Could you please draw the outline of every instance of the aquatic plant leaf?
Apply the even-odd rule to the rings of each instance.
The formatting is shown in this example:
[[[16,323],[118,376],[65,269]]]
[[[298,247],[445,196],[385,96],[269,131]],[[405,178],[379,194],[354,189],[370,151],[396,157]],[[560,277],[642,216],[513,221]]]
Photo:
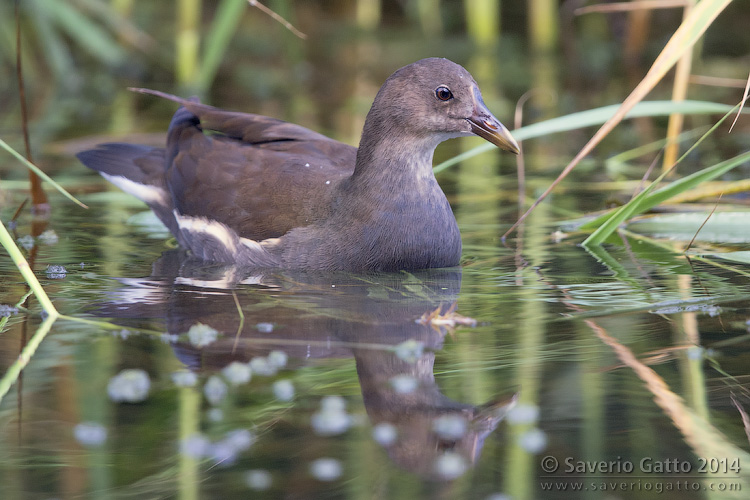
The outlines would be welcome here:
[[[718,253],[714,254],[710,254],[711,257],[719,258],[725,260],[738,263],[746,264],[750,264],[750,251],[736,251],[734,252]]]
[[[702,212],[667,214],[662,214],[631,222],[627,225],[629,230],[657,238],[668,238],[674,240],[690,241],[699,229],[696,240],[723,243],[750,243],[750,212],[715,212],[710,218],[708,213]]]
[[[693,188],[702,183],[713,179],[750,160],[750,152],[746,152],[735,157],[675,181],[662,188],[652,192],[659,179],[650,185],[643,191],[634,197],[631,201],[614,212],[605,214],[583,225],[580,229],[599,227],[583,242],[583,246],[600,244],[624,222],[636,214],[644,212],[678,194]]]

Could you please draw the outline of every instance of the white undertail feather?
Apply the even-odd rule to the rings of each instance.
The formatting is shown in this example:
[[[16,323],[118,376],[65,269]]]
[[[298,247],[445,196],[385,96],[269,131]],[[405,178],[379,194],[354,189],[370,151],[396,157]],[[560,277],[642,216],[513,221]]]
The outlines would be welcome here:
[[[100,172],[102,176],[110,182],[124,191],[134,196],[147,204],[157,204],[163,206],[168,206],[168,201],[167,193],[162,189],[155,186],[138,183],[123,176],[109,174]]]

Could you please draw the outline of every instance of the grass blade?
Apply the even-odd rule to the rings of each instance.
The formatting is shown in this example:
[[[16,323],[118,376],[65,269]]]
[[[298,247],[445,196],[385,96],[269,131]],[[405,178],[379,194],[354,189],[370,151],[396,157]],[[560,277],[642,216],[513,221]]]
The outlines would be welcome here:
[[[583,158],[587,156],[600,141],[613,130],[632,108],[648,94],[686,51],[690,50],[693,46],[715,19],[732,0],[702,0],[685,19],[672,36],[643,79],[623,102],[613,117],[604,124],[565,168],[558,177],[507,232],[503,235],[503,239],[510,233],[516,229],[535,208],[569,173]]]
[[[223,0],[218,6],[213,21],[205,39],[205,47],[201,67],[201,74],[199,78],[200,91],[204,92],[209,88],[215,77],[224,55],[233,35],[236,31],[246,6],[246,0]]]
[[[34,172],[40,177],[52,185],[56,189],[66,197],[83,208],[88,208],[88,206],[84,204],[70,194],[61,186],[40,169],[17,152],[4,141],[0,138],[0,146],[14,156],[28,168]]]
[[[100,61],[110,65],[122,64],[127,58],[126,52],[108,32],[89,18],[83,15],[79,9],[67,2],[48,0],[37,0],[40,8],[45,10],[50,19],[68,36],[78,44],[81,48]]]
[[[574,113],[525,126],[512,131],[513,136],[517,141],[521,141],[567,131],[603,124],[614,116],[621,105],[610,105],[602,107]],[[675,113],[691,115],[725,113],[733,108],[729,105],[711,102],[686,100],[681,102],[665,101],[647,101],[638,103],[627,113],[626,118],[665,116]],[[433,172],[438,173],[453,165],[482,153],[496,149],[494,145],[486,143],[465,152],[435,166]]]
[[[674,196],[705,182],[709,181],[750,160],[750,150],[731,159],[727,160],[678,180],[650,194],[653,188],[666,173],[613,214],[608,214],[609,218],[593,233],[583,242],[584,246],[601,244],[618,226],[635,214],[648,210]],[[594,224],[596,220],[588,224]]]
[[[641,193],[633,198],[630,202],[619,209],[604,214],[582,225],[580,229],[584,229],[599,228],[584,243],[592,244],[599,239],[598,244],[602,242],[623,222],[632,215],[636,213],[641,213],[636,210],[637,205],[642,201],[647,194]],[[678,159],[671,169],[662,173],[645,191],[649,191],[664,178],[685,158],[695,149],[723,123],[740,104],[738,104],[725,113],[725,115],[720,119]],[[607,223],[612,217],[616,217],[620,221],[613,226]],[[674,192],[670,197],[683,193],[680,192]],[[686,191],[692,188],[686,186],[682,189]],[[602,228],[603,224],[607,224],[607,230]],[[652,205],[642,210],[647,210],[655,205]],[[597,233],[596,239],[590,239]],[[693,176],[687,176],[684,180]]]
[[[52,319],[57,318],[58,313],[27,262],[25,258],[14,242],[12,237],[0,220],[0,244],[7,251],[14,263],[48,315]]]

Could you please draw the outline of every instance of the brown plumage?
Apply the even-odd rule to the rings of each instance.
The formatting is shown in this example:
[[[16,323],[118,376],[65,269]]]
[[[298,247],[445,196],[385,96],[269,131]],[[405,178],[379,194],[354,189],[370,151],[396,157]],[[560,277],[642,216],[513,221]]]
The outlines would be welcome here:
[[[396,71],[380,89],[366,120],[359,149],[341,143],[297,125],[258,115],[231,112],[154,91],[142,90],[183,104],[170,123],[165,149],[125,144],[106,144],[79,154],[80,161],[147,203],[182,244],[200,258],[248,266],[332,270],[391,270],[457,266],[461,251],[460,235],[450,207],[432,172],[432,156],[436,145],[448,138],[476,134],[516,154],[519,149],[508,132],[486,108],[476,83],[463,67],[444,59],[424,59]]]

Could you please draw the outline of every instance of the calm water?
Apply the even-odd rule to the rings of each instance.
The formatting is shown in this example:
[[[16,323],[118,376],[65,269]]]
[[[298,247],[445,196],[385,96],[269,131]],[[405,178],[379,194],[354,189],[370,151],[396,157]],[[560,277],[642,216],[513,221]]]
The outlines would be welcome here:
[[[90,135],[105,130],[117,135],[164,130],[173,106],[124,92],[129,84],[177,92],[160,59],[129,53],[136,65],[119,74],[94,63],[78,89],[49,100],[33,138],[71,138],[83,142],[49,144],[46,168],[91,207],[87,212],[52,194],[52,217],[36,221],[24,210],[13,236],[37,235],[32,266],[58,309],[68,317],[56,320],[32,354],[28,351],[44,332],[36,301],[15,311],[28,290],[7,256],[0,252],[0,303],[0,320],[0,376],[15,368],[21,352],[30,362],[0,401],[0,499],[98,498],[471,499],[695,499],[746,498],[750,489],[750,448],[743,418],[750,409],[750,269],[746,264],[682,255],[684,244],[626,234],[592,253],[578,245],[584,237],[559,233],[567,221],[629,197],[653,157],[604,164],[608,156],[663,138],[665,119],[625,122],[504,245],[499,238],[517,218],[515,159],[488,153],[443,172],[438,177],[454,208],[465,242],[462,268],[427,272],[374,275],[252,272],[191,262],[144,212],[145,206],[112,188],[72,159],[71,153],[107,139]],[[462,26],[462,3],[444,2],[444,31],[428,36],[394,4],[386,9],[383,27],[341,44],[354,15],[300,1],[296,15],[311,37],[305,46],[263,17],[246,16],[207,100],[223,107],[278,116],[356,144],[365,114],[379,85],[392,70],[422,57],[442,55],[466,65],[478,79],[488,105],[511,129],[514,102],[529,89],[538,89],[527,107],[525,123],[621,101],[648,66],[622,67],[622,18],[587,17],[565,26],[558,60],[530,56],[519,2],[503,12],[503,37],[476,51]],[[738,57],[747,37],[747,8],[734,1],[734,15],[725,15],[707,40],[701,73],[747,77]],[[576,131],[524,143],[529,197],[546,187],[592,132]],[[747,125],[740,120],[738,132],[712,139],[685,163],[686,173],[747,150]],[[14,164],[0,166],[0,219],[7,224],[24,198],[25,172]],[[681,16],[677,11],[657,14],[644,54],[656,55]],[[693,98],[736,103],[742,90],[693,87]],[[747,249],[747,232],[730,247],[698,241],[698,253]],[[482,141],[453,141],[437,150],[438,162]],[[138,17],[163,46],[171,46],[173,34]],[[16,120],[4,117],[4,138],[19,139]],[[464,317],[476,320],[476,326],[450,325]],[[688,122],[690,128],[714,122],[702,117]],[[652,97],[669,96],[669,84]],[[152,74],[136,67],[152,63]]]
[[[464,229],[466,264],[460,269],[381,275],[281,273],[255,274],[192,262],[149,227],[126,222],[143,209],[116,191],[82,196],[92,209],[84,211],[54,199],[57,209],[48,223],[60,241],[39,247],[34,268],[62,313],[107,324],[58,319],[1,405],[0,461],[4,498],[239,498],[484,498],[504,494],[511,498],[612,498],[598,489],[614,488],[619,498],[725,498],[709,489],[747,488],[747,438],[733,400],[748,408],[748,268],[694,262],[637,238],[592,256],[573,241],[554,242],[541,210],[506,248],[497,242],[508,223],[467,224]],[[12,363],[40,325],[38,319],[20,313],[9,318],[0,341],[4,369]],[[477,327],[427,326],[414,321],[439,307],[477,320]],[[25,289],[4,258],[1,303],[14,305]],[[456,203],[459,220],[466,209],[481,215],[497,201]],[[47,265],[64,265],[65,276],[50,274]],[[28,220],[20,221],[18,235],[29,234]],[[124,369],[132,384],[116,385]],[[570,493],[579,484],[588,492]]]

